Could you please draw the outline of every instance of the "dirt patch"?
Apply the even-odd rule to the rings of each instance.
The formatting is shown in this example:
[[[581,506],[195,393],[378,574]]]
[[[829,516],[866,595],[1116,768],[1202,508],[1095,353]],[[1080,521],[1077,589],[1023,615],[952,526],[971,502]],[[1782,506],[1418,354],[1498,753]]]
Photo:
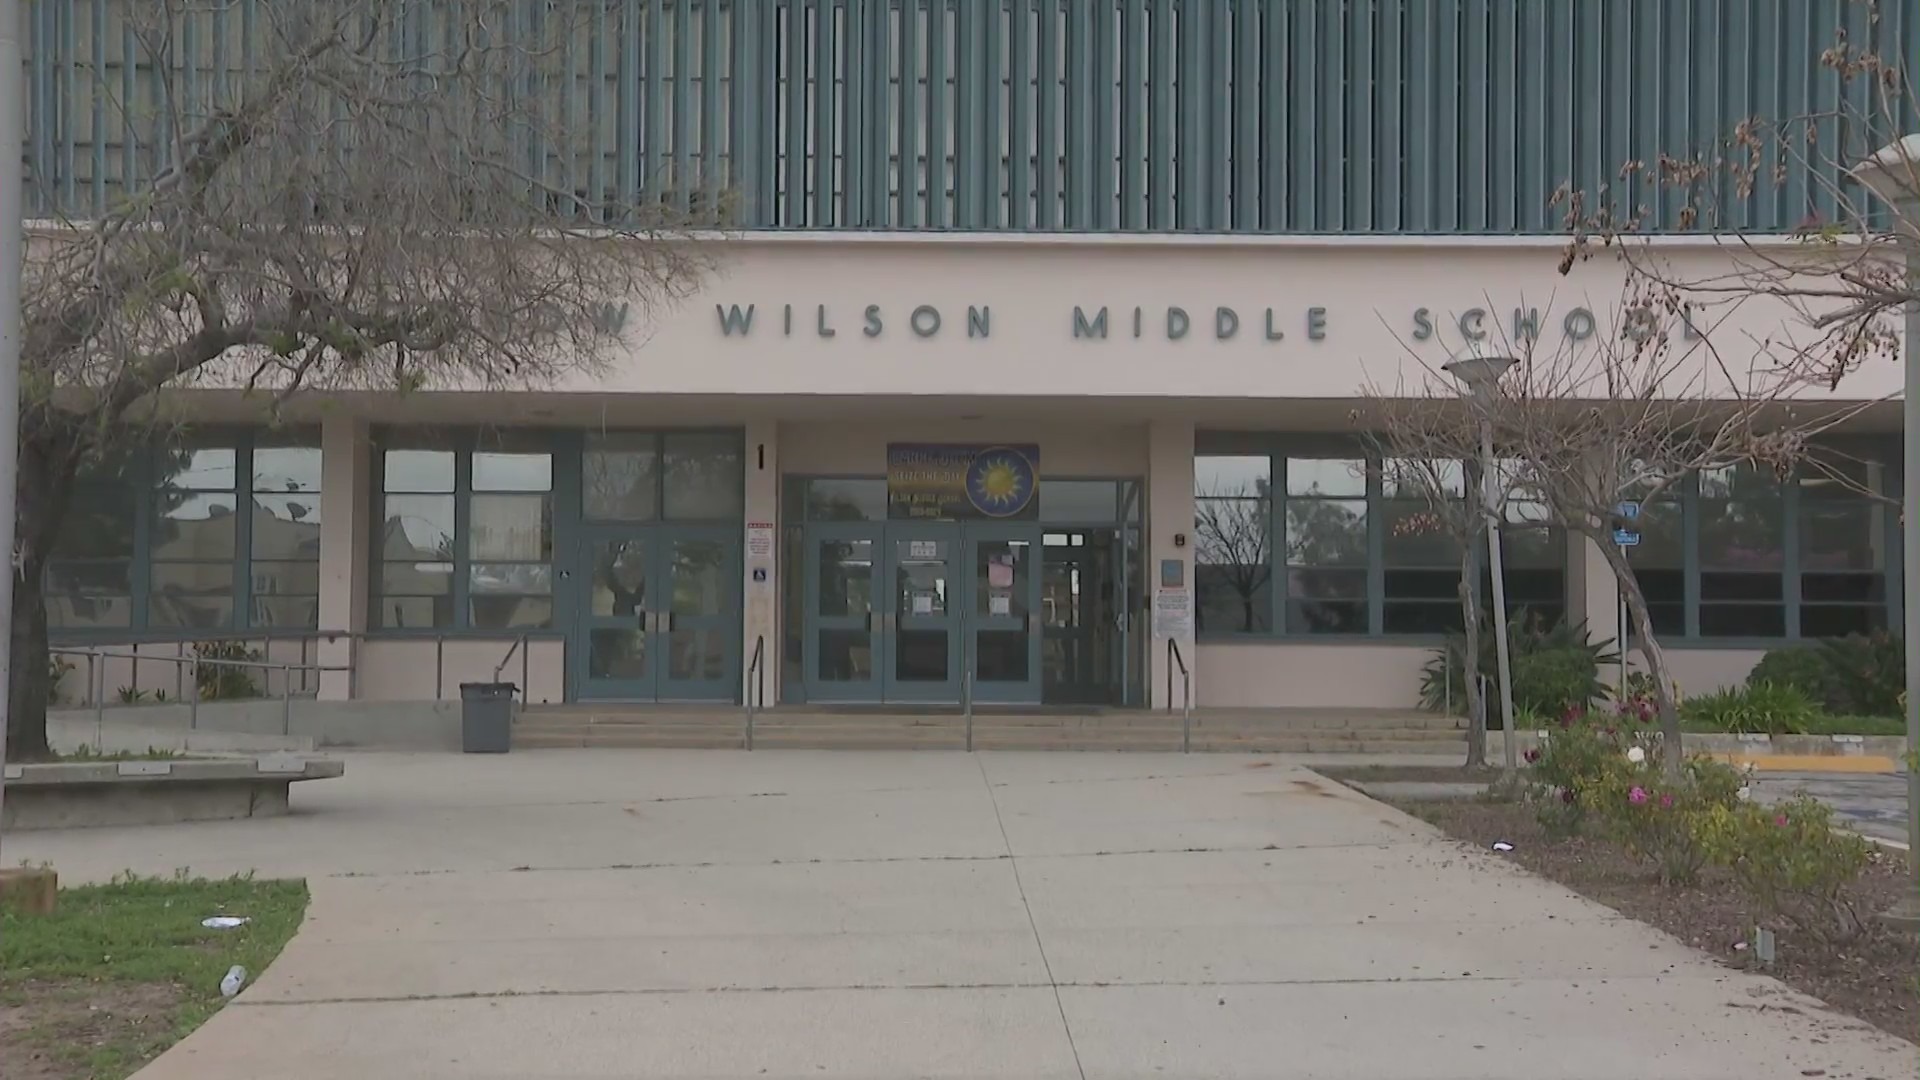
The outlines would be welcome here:
[[[1400,802],[1396,805],[1483,851],[1501,839],[1516,846],[1506,858],[1624,914],[1655,927],[1735,968],[1749,967],[1751,950],[1735,950],[1758,920],[1729,880],[1709,869],[1694,887],[1661,887],[1649,867],[1613,845],[1597,839],[1549,840],[1528,809],[1514,804],[1465,802]],[[1768,973],[1794,988],[1905,1039],[1920,1042],[1920,949],[1912,936],[1875,922],[1861,938],[1841,947],[1824,947],[1777,925],[1777,961]],[[1876,913],[1892,906],[1908,886],[1904,859],[1882,851],[1849,894],[1858,911]]]
[[[171,1030],[186,993],[179,987],[160,984],[57,980],[28,982],[13,988],[6,1001],[0,1003],[0,1061],[5,1061],[7,1080],[81,1080],[99,1075],[126,1075],[172,1041]]]
[[[1501,777],[1502,769],[1495,767],[1478,767],[1469,769],[1456,765],[1377,765],[1355,766],[1315,766],[1313,771],[1336,781],[1459,783],[1489,784]]]

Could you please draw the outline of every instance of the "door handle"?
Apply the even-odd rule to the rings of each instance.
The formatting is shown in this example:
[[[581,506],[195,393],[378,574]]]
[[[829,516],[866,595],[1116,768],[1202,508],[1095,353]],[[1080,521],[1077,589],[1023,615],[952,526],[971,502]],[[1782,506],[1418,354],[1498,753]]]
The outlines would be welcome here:
[[[674,631],[675,625],[675,614],[671,609],[659,615],[659,622],[666,633],[670,634]]]
[[[865,631],[870,634],[874,632],[875,626],[875,619],[873,611],[869,610],[865,616]]]
[[[652,619],[652,613],[643,607],[638,612],[638,626],[644,632],[651,632],[653,628]]]

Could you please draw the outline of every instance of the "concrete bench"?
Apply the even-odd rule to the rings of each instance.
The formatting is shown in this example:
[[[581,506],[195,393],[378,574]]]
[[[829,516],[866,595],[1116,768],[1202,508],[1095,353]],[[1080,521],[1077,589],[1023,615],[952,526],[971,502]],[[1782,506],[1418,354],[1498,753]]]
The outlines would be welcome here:
[[[24,764],[6,766],[4,802],[0,802],[0,829],[40,829],[152,824],[278,816],[289,813],[289,789],[297,781],[333,778],[343,775],[345,764],[337,760],[307,759],[290,755],[270,755],[257,758],[190,760],[139,760],[111,762]]]

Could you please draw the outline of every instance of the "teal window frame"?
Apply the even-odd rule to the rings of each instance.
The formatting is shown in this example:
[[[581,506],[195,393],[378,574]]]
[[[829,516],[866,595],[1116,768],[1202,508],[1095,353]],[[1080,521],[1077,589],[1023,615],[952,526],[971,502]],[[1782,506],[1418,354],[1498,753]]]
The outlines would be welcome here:
[[[1785,632],[1779,635],[1711,635],[1701,631],[1701,606],[1717,602],[1703,597],[1702,575],[1713,571],[1703,565],[1700,530],[1702,499],[1696,477],[1689,477],[1676,486],[1675,501],[1680,512],[1683,534],[1684,631],[1661,635],[1661,644],[1684,648],[1764,648],[1829,639],[1802,634],[1803,614],[1807,607],[1834,606],[1831,602],[1807,601],[1802,590],[1801,533],[1803,490],[1800,471],[1779,483],[1782,557],[1780,598]],[[1888,555],[1881,570],[1882,580],[1880,605],[1884,610],[1883,626],[1894,629],[1901,625],[1903,597],[1899,512],[1889,512],[1882,523],[1881,548]],[[1901,482],[1893,453],[1864,451],[1857,457],[1880,467],[1880,495],[1897,495]],[[1850,604],[1841,606],[1873,606],[1869,604]]]
[[[300,427],[286,431],[220,427],[187,430],[167,445],[183,449],[226,449],[235,453],[232,487],[195,489],[203,494],[228,493],[234,497],[235,537],[231,559],[230,613],[221,624],[210,626],[155,625],[152,620],[155,564],[220,564],[221,560],[155,559],[153,548],[165,454],[129,450],[119,477],[103,481],[84,472],[76,479],[76,487],[124,497],[132,515],[132,549],[128,557],[49,558],[45,596],[50,601],[71,591],[53,589],[52,571],[60,566],[128,563],[129,617],[126,625],[61,626],[53,623],[53,607],[49,604],[49,637],[57,643],[89,642],[188,641],[241,634],[294,634],[312,632],[318,625],[305,626],[272,623],[255,618],[253,580],[253,529],[254,463],[257,448],[292,447],[320,452],[319,430]],[[310,560],[260,559],[264,563],[306,562]],[[323,492],[310,492],[317,511]],[[311,562],[319,563],[317,546]]]
[[[1196,439],[1195,460],[1210,457],[1263,457],[1267,458],[1269,514],[1267,628],[1256,630],[1224,630],[1201,628],[1196,636],[1202,641],[1233,642],[1278,641],[1305,644],[1424,644],[1443,640],[1444,632],[1390,632],[1385,629],[1387,598],[1386,527],[1388,498],[1384,490],[1382,457],[1358,441],[1346,438],[1301,436],[1279,440],[1258,433],[1200,432]],[[1287,470],[1288,459],[1316,459],[1365,460],[1366,548],[1365,629],[1351,633],[1309,632],[1289,621],[1289,568],[1284,560],[1287,503],[1304,497],[1289,494]],[[1564,532],[1552,529],[1556,549],[1561,552],[1559,609],[1563,614],[1571,609],[1569,592],[1573,579]],[[1489,603],[1485,554],[1476,549],[1470,571],[1479,579],[1483,603]],[[1462,462],[1469,490],[1480,481],[1476,462]],[[1515,615],[1526,606],[1509,598],[1509,614]],[[1196,540],[1194,568],[1196,591],[1200,574]],[[1196,478],[1194,498],[1203,498]],[[1343,496],[1309,496],[1339,500]],[[1196,612],[1204,607],[1196,596]]]

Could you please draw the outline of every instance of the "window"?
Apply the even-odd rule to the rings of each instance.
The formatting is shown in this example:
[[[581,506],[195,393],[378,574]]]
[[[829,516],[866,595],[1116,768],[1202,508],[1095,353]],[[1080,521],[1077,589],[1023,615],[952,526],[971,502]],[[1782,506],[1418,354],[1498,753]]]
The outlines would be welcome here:
[[[1799,632],[1801,637],[1835,637],[1884,629],[1888,622],[1886,570],[1893,533],[1892,508],[1864,493],[1888,490],[1883,467],[1864,463],[1848,463],[1828,469],[1808,469],[1797,481]]]
[[[1382,492],[1384,591],[1383,629],[1387,633],[1442,633],[1460,629],[1463,622],[1459,596],[1463,554],[1457,531],[1467,512],[1466,469],[1459,461],[1386,460],[1382,464]],[[1428,495],[1438,490],[1460,504],[1446,515],[1434,508]]]
[[[1368,469],[1364,459],[1286,458],[1285,463],[1284,537],[1287,580],[1285,626],[1289,632],[1316,634],[1363,634],[1368,632]]]
[[[249,624],[258,627],[310,629],[318,627],[319,593],[321,455],[317,446],[255,446],[251,464],[250,613]]]
[[[1196,624],[1198,631],[1230,633],[1265,632],[1272,629],[1272,518],[1270,458],[1260,457],[1209,457],[1196,459],[1194,554],[1195,564]]]
[[[492,440],[478,448],[447,438],[390,442],[381,452],[382,508],[376,625],[388,629],[460,629],[497,630],[551,627],[553,619],[553,457],[542,436],[524,442]]]
[[[1550,511],[1539,494],[1519,486],[1511,479],[1517,470],[1511,462],[1495,461],[1496,488],[1504,502],[1500,540],[1507,617],[1514,621],[1526,620],[1546,628],[1565,619],[1567,590],[1566,575],[1567,541],[1565,531],[1551,525]],[[1491,578],[1485,558],[1479,559],[1483,610],[1491,610],[1492,599]]]
[[[45,602],[51,628],[81,630],[131,628],[135,622],[133,579],[136,558],[137,480],[134,460],[124,456],[82,472],[75,488],[47,569]]]
[[[737,433],[678,432],[658,433],[627,432],[587,435],[582,462],[582,482],[585,517],[598,521],[738,521],[744,509],[744,453]]]
[[[1197,629],[1204,634],[1280,634],[1336,638],[1375,635],[1437,635],[1461,628],[1459,589],[1463,560],[1454,522],[1431,506],[1426,494],[1436,489],[1466,505],[1476,474],[1466,463],[1381,460],[1329,447],[1327,453],[1255,454],[1239,449],[1250,437],[1225,435],[1200,440],[1223,448],[1218,454],[1204,451],[1195,459],[1195,571]],[[1543,621],[1565,617],[1565,544],[1559,531],[1543,527],[1545,507],[1524,492],[1509,496],[1502,546],[1510,612],[1528,611]],[[1484,593],[1488,590],[1483,553],[1472,552]],[[1272,584],[1274,566],[1282,571],[1278,590]]]
[[[1886,627],[1889,615],[1888,553],[1898,542],[1897,510],[1870,493],[1887,491],[1891,482],[1883,465],[1851,461],[1809,465],[1785,483],[1766,470],[1743,466],[1708,471],[1640,510],[1641,543],[1627,553],[1648,604],[1656,634],[1699,639],[1779,639],[1835,637]]]
[[[82,470],[46,576],[49,628],[66,632],[125,630],[184,638],[209,631],[307,629],[318,625],[320,500],[320,452],[312,435],[201,432]]]

